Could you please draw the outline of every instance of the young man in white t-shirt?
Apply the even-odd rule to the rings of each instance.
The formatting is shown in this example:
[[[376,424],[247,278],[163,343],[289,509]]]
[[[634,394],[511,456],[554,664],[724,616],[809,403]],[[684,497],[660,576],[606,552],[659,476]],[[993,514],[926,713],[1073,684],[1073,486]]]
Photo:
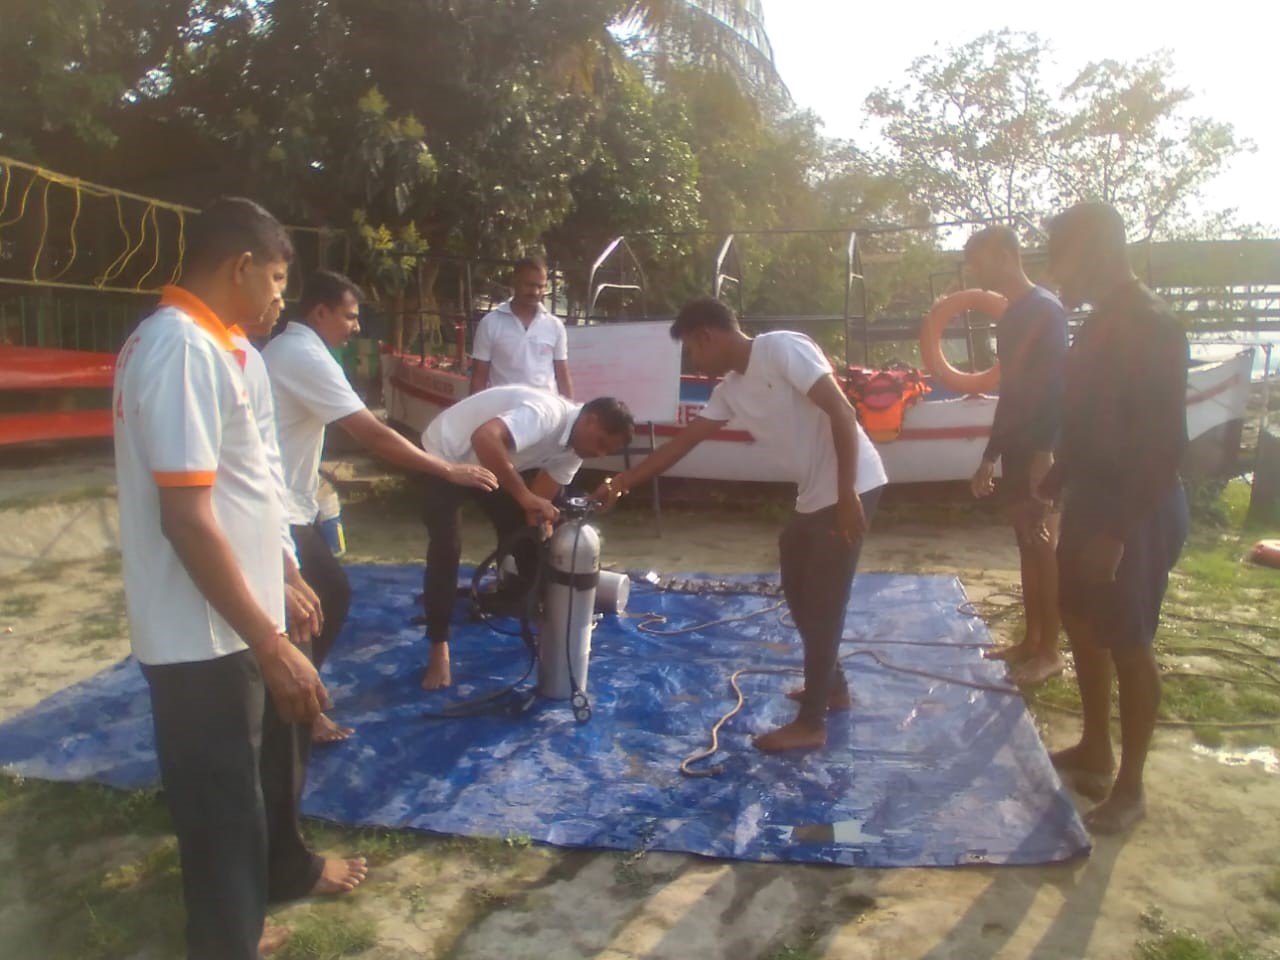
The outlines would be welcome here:
[[[525,384],[558,393],[573,400],[573,388],[567,357],[567,333],[563,321],[544,308],[542,301],[546,291],[547,275],[545,264],[538,258],[524,257],[514,265],[512,278],[513,296],[482,318],[477,328],[472,353],[473,363],[470,388],[472,394],[491,386]]]
[[[424,618],[431,649],[422,687],[435,690],[452,684],[449,643],[450,624],[457,596],[457,574],[461,555],[460,510],[466,498],[473,497],[494,526],[501,544],[524,526],[544,526],[555,522],[559,512],[552,502],[560,488],[571,481],[585,459],[611,455],[629,445],[635,428],[627,406],[613,398],[597,398],[581,406],[555,394],[530,386],[508,385],[486,389],[446,409],[433,420],[421,438],[425,450],[453,464],[483,464],[497,477],[499,489],[491,492],[467,491],[431,476],[427,481],[423,514],[429,537],[424,574]],[[530,543],[513,553],[519,576],[526,581],[533,577],[534,549]],[[522,474],[537,471],[528,485]]]
[[[324,623],[313,647],[313,663],[321,667],[346,619],[351,599],[350,584],[341,566],[333,556],[318,525],[319,468],[327,425],[336,424],[373,454],[407,470],[442,478],[449,483],[492,491],[497,481],[488,469],[474,464],[452,464],[421,450],[374,416],[356,393],[329,349],[342,347],[359,329],[360,289],[344,275],[321,270],[306,280],[299,308],[301,319],[294,321],[262,350],[274,398],[288,500],[286,510],[304,579],[320,594]],[[329,743],[349,738],[353,730],[339,726],[323,714],[317,718],[312,733],[314,742]]]
[[[282,228],[266,211],[246,199],[220,199],[188,224],[181,286],[164,288],[159,308],[142,322],[118,355],[113,402],[123,569],[133,652],[149,685],[158,762],[181,857],[188,956],[194,960],[258,960],[267,901],[351,890],[365,877],[364,860],[324,860],[307,851],[296,828],[296,727],[311,721],[328,702],[317,672],[287,633],[281,506],[243,369],[247,357],[229,336],[229,325],[254,322],[281,293],[293,250]]]
[[[864,433],[824,354],[808,336],[786,331],[769,332],[752,339],[743,333],[733,312],[716,298],[701,298],[686,304],[671,327],[672,338],[681,340],[697,372],[722,379],[697,418],[650,457],[602,484],[593,496],[608,506],[623,494],[665,471],[728,423],[751,432],[761,451],[789,469],[798,488],[795,512],[779,538],[782,588],[804,647],[804,687],[787,695],[801,704],[795,721],[754,739],[756,747],[767,752],[825,746],[827,711],[849,710],[852,698],[838,657],[845,612],[866,526],[887,480],[878,453]]]

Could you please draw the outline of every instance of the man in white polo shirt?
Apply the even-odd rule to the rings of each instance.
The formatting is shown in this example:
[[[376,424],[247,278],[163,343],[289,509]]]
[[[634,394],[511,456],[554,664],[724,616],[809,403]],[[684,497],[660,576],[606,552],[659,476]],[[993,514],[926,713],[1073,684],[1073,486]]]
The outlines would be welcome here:
[[[879,455],[863,431],[824,354],[807,335],[786,331],[769,332],[752,339],[743,333],[733,312],[719,300],[704,297],[684,305],[672,326],[671,335],[682,342],[699,374],[722,378],[698,417],[655,453],[601,486],[593,496],[609,506],[626,492],[662,473],[729,422],[750,432],[762,453],[789,469],[798,487],[795,511],[779,538],[782,588],[804,648],[804,688],[787,695],[801,704],[796,721],[754,739],[756,747],[767,752],[821,747],[826,741],[826,713],[850,709],[851,699],[839,656],[845,613],[866,526],[887,480]]]
[[[457,574],[461,555],[460,512],[465,498],[473,496],[494,526],[501,543],[525,525],[541,526],[554,522],[559,513],[552,502],[560,488],[571,481],[585,459],[611,455],[629,444],[635,427],[630,413],[623,403],[613,398],[597,398],[582,406],[553,393],[529,386],[504,385],[479,392],[443,411],[431,423],[421,438],[424,449],[454,464],[483,464],[498,478],[499,490],[481,493],[459,489],[434,477],[428,479],[424,503],[424,519],[429,537],[424,575],[424,618],[431,649],[423,686],[430,690],[452,685],[448,633],[457,595]],[[527,550],[515,553],[519,576],[531,578],[534,559]],[[529,470],[538,472],[529,485],[521,475]]]
[[[559,393],[568,399],[573,399],[573,385],[568,365],[567,334],[563,321],[545,309],[542,302],[546,290],[547,274],[545,264],[538,258],[524,257],[514,265],[512,279],[513,296],[481,319],[476,331],[472,353],[473,364],[470,387],[472,395],[490,386],[524,384]]]
[[[292,769],[278,759],[289,751],[291,725],[310,722],[328,701],[318,673],[287,633],[279,498],[243,372],[245,356],[228,335],[228,325],[256,320],[281,292],[293,250],[282,228],[268,213],[248,200],[221,199],[188,225],[181,287],[165,287],[159,309],[143,321],[119,353],[113,402],[122,556],[132,649],[148,683],[163,793],[174,823],[182,865],[188,956],[194,960],[258,960],[268,900],[351,890],[365,877],[364,860],[321,860],[302,845],[290,796]]]
[[[473,464],[452,464],[421,450],[378,419],[366,408],[329,350],[343,346],[359,329],[360,289],[344,275],[321,270],[306,280],[299,308],[300,316],[264,348],[263,354],[273,391],[288,500],[287,511],[303,577],[320,595],[324,623],[313,647],[313,663],[320,668],[347,618],[351,597],[350,585],[340,564],[333,556],[317,524],[319,471],[326,428],[331,423],[339,426],[374,455],[406,469],[442,478],[445,482],[491,491],[498,484],[489,469]],[[313,740],[324,743],[345,739],[353,732],[320,715],[312,732]]]

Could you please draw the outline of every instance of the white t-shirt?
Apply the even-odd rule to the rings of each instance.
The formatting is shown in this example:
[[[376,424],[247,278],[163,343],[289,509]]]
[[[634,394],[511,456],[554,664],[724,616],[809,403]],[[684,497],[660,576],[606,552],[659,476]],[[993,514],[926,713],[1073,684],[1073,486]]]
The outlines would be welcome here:
[[[798,489],[796,511],[809,514],[838,502],[838,473],[829,417],[806,396],[818,380],[832,372],[831,364],[808,336],[788,331],[775,331],[755,337],[746,373],[729,372],[715,389],[699,417],[733,424],[734,428],[747,430],[774,460],[789,469]],[[883,485],[888,481],[876,449],[859,424],[855,486],[859,495]]]
[[[290,322],[282,333],[267,344],[262,353],[269,376],[275,405],[279,442],[288,497],[288,520],[293,525],[309,525],[315,521],[319,512],[318,501],[319,472],[326,425],[365,409],[364,403],[355,392],[341,368],[317,333],[304,323]]]
[[[262,609],[283,630],[285,619],[280,507],[261,434],[240,365],[243,359],[217,317],[197,298],[181,288],[166,288],[159,309],[143,321],[119,353],[114,386],[114,436],[124,578],[133,654],[143,664],[161,664],[210,660],[247,649],[246,644],[204,598],[161,529],[158,488],[177,486],[212,486],[213,511],[248,588]]]
[[[243,373],[250,401],[264,446],[280,507],[282,538],[283,548],[293,559],[296,566],[298,560],[296,546],[289,530],[288,513],[288,492],[284,482],[271,387],[264,360],[257,349],[238,326],[232,326],[228,331],[234,345],[244,357]]]
[[[509,300],[484,316],[477,327],[472,353],[473,359],[490,363],[489,386],[516,384],[529,385],[556,392],[554,361],[567,359],[567,333],[563,322],[539,304],[535,317],[527,328],[511,310],[511,304]]]
[[[517,471],[541,469],[562,486],[569,483],[583,463],[570,444],[572,428],[582,407],[560,395],[530,386],[507,385],[482,390],[444,410],[432,420],[421,439],[425,450],[452,463],[478,463],[471,440],[473,434],[482,425],[495,418],[502,419],[516,446],[510,457]]]

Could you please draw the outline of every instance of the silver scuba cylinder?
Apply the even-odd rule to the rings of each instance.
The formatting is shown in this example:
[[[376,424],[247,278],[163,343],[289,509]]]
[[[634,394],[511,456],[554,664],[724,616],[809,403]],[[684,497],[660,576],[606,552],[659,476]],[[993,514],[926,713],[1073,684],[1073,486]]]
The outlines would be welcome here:
[[[539,637],[538,692],[549,699],[568,700],[578,691],[586,691],[591,639],[594,620],[595,596],[600,574],[600,540],[598,532],[581,517],[557,526],[550,539],[547,550],[547,570],[542,622]]]

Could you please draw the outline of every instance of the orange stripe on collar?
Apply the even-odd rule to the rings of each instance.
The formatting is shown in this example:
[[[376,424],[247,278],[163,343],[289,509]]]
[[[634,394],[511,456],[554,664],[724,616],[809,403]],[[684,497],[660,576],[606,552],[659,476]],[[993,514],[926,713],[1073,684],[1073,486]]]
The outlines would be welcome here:
[[[186,289],[172,285],[166,285],[161,290],[160,306],[171,306],[177,308],[191,318],[193,322],[211,336],[220,347],[229,352],[234,352],[236,347],[226,326],[205,302]]]

